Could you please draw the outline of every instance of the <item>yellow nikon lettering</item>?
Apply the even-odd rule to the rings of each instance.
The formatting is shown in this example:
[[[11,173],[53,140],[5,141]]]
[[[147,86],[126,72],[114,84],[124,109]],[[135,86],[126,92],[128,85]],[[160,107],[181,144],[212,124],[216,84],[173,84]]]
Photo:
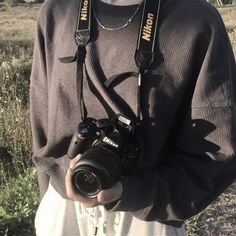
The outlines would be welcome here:
[[[146,19],[146,24],[143,29],[142,34],[142,39],[147,40],[145,41],[150,41],[151,37],[152,29],[153,25],[154,15],[152,13],[148,13],[147,20]]]
[[[81,15],[80,19],[86,21],[88,16],[88,1],[87,0],[83,2],[83,5],[81,11]]]

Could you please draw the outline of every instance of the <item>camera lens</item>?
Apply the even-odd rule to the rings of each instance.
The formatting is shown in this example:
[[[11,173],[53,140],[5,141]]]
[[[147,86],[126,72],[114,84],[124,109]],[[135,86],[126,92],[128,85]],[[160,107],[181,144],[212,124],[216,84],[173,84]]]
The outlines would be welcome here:
[[[81,195],[92,198],[93,197],[95,197],[101,189],[101,184],[98,177],[95,173],[88,169],[82,169],[78,170],[74,173],[73,178],[74,187]]]
[[[121,159],[119,155],[113,152],[112,152],[105,148],[96,146],[97,147],[93,147],[83,154],[78,162],[77,162],[73,171],[72,179],[72,183],[75,191],[84,196],[90,198],[96,197],[99,192],[103,189],[107,189],[113,185],[117,182],[121,173],[121,169],[120,165],[121,163]]]

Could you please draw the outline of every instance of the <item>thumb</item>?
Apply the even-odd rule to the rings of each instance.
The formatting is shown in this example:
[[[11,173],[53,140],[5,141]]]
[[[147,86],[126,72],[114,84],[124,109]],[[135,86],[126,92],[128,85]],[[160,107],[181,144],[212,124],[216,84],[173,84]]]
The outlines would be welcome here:
[[[120,181],[118,182],[110,188],[109,189],[101,190],[98,194],[97,199],[99,203],[104,204],[113,202],[119,200],[121,197],[123,192],[123,188],[121,183]]]

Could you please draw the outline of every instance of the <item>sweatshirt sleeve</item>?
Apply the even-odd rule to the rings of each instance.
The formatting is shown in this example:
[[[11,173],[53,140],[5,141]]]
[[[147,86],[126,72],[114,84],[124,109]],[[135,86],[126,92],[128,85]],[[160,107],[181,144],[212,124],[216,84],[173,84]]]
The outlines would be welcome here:
[[[162,158],[162,162],[133,174],[123,176],[121,181],[123,185],[123,194],[121,198],[118,202],[106,205],[107,209],[113,211],[130,211],[138,218],[147,221],[174,222],[179,223],[198,213],[206,207],[222,193],[233,181],[236,177],[236,159],[235,155],[236,145],[235,134],[236,136],[236,113],[235,109],[236,73],[236,68],[235,61],[230,43],[224,26],[220,18],[210,27],[208,32],[209,36],[205,52],[201,59],[203,62],[200,67],[197,79],[194,84],[192,99],[190,100],[187,114],[178,126],[175,135],[173,150],[169,150],[172,154]]]
[[[33,59],[33,63],[31,72],[30,95],[30,109],[31,123],[33,142],[33,156],[40,152],[42,152],[47,143],[47,135],[48,113],[48,104],[47,81],[47,71],[46,60],[45,39],[43,30],[44,28],[44,24],[42,16],[39,11],[37,22],[37,26],[36,30],[35,39]],[[44,172],[37,167],[38,178],[41,198],[46,191],[48,186],[49,178]]]

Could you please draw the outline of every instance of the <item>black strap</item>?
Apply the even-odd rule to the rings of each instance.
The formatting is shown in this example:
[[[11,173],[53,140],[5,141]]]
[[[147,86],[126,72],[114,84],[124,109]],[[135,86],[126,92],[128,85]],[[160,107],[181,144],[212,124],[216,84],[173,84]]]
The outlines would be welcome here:
[[[85,47],[89,41],[90,40],[91,28],[91,5],[92,0],[81,0],[78,16],[76,29],[75,34],[75,38],[76,44],[80,47]]]
[[[159,16],[160,10],[161,0],[144,0],[144,4],[141,23],[140,22],[140,27],[137,44],[135,55],[135,60],[137,65],[142,71],[150,66],[153,61],[154,55],[154,51],[156,35],[157,27]],[[75,34],[75,40],[77,45],[81,47],[85,47],[90,40],[91,28],[91,16],[92,10],[91,8],[92,0],[81,0],[78,16],[76,29]]]
[[[120,82],[129,77],[133,76],[138,77],[138,73],[136,72],[125,72],[121,74],[118,74],[114,75],[107,79],[104,83],[104,85],[106,88],[115,87],[116,84]]]
[[[161,0],[145,0],[143,9],[142,18],[140,26],[138,40],[135,55],[135,61],[137,65],[140,69],[140,71],[144,71],[146,69],[152,64],[154,56],[154,50],[156,38],[156,33],[160,10]]]
[[[83,77],[85,69],[85,61],[86,51],[85,47],[78,47],[77,54],[77,78],[76,82],[77,88],[77,94],[78,106],[80,113],[80,117],[81,121],[85,120],[85,119],[87,116],[87,111],[84,103],[83,94]]]
[[[74,34],[76,44],[78,45],[77,54],[77,74],[76,78],[77,84],[77,92],[78,106],[79,108],[81,121],[82,121],[87,118],[87,113],[83,98],[83,79],[85,68],[85,62],[86,50],[85,48],[88,43],[90,39],[91,29],[91,5],[92,0],[81,0],[79,10],[76,28],[75,35]]]
[[[80,117],[80,120],[83,121],[87,116],[87,111],[84,103],[83,94],[83,77],[85,69],[85,63],[86,51],[85,47],[78,47],[77,51],[75,56],[71,57],[67,57],[59,58],[60,62],[65,63],[71,63],[76,61],[77,63],[76,81],[77,95],[78,105]]]
[[[154,50],[156,35],[157,25],[159,16],[161,0],[144,0],[144,4],[138,39],[135,54],[135,60],[136,64],[139,68],[139,73],[133,72],[126,72],[119,75],[115,75],[110,78],[105,82],[105,86],[110,87],[114,81],[123,77],[136,76],[138,79],[137,106],[137,119],[139,124],[141,112],[140,105],[140,100],[142,81],[144,71],[148,69],[153,62],[154,54]],[[77,62],[77,92],[79,111],[80,109],[81,120],[84,120],[86,118],[87,114],[83,99],[83,75],[85,67],[84,63],[85,61],[86,50],[85,48],[88,43],[90,39],[91,33],[91,8],[92,0],[81,0],[79,10],[75,34],[75,41],[78,46],[76,57],[72,57],[60,58],[60,62],[69,63],[76,60]]]

